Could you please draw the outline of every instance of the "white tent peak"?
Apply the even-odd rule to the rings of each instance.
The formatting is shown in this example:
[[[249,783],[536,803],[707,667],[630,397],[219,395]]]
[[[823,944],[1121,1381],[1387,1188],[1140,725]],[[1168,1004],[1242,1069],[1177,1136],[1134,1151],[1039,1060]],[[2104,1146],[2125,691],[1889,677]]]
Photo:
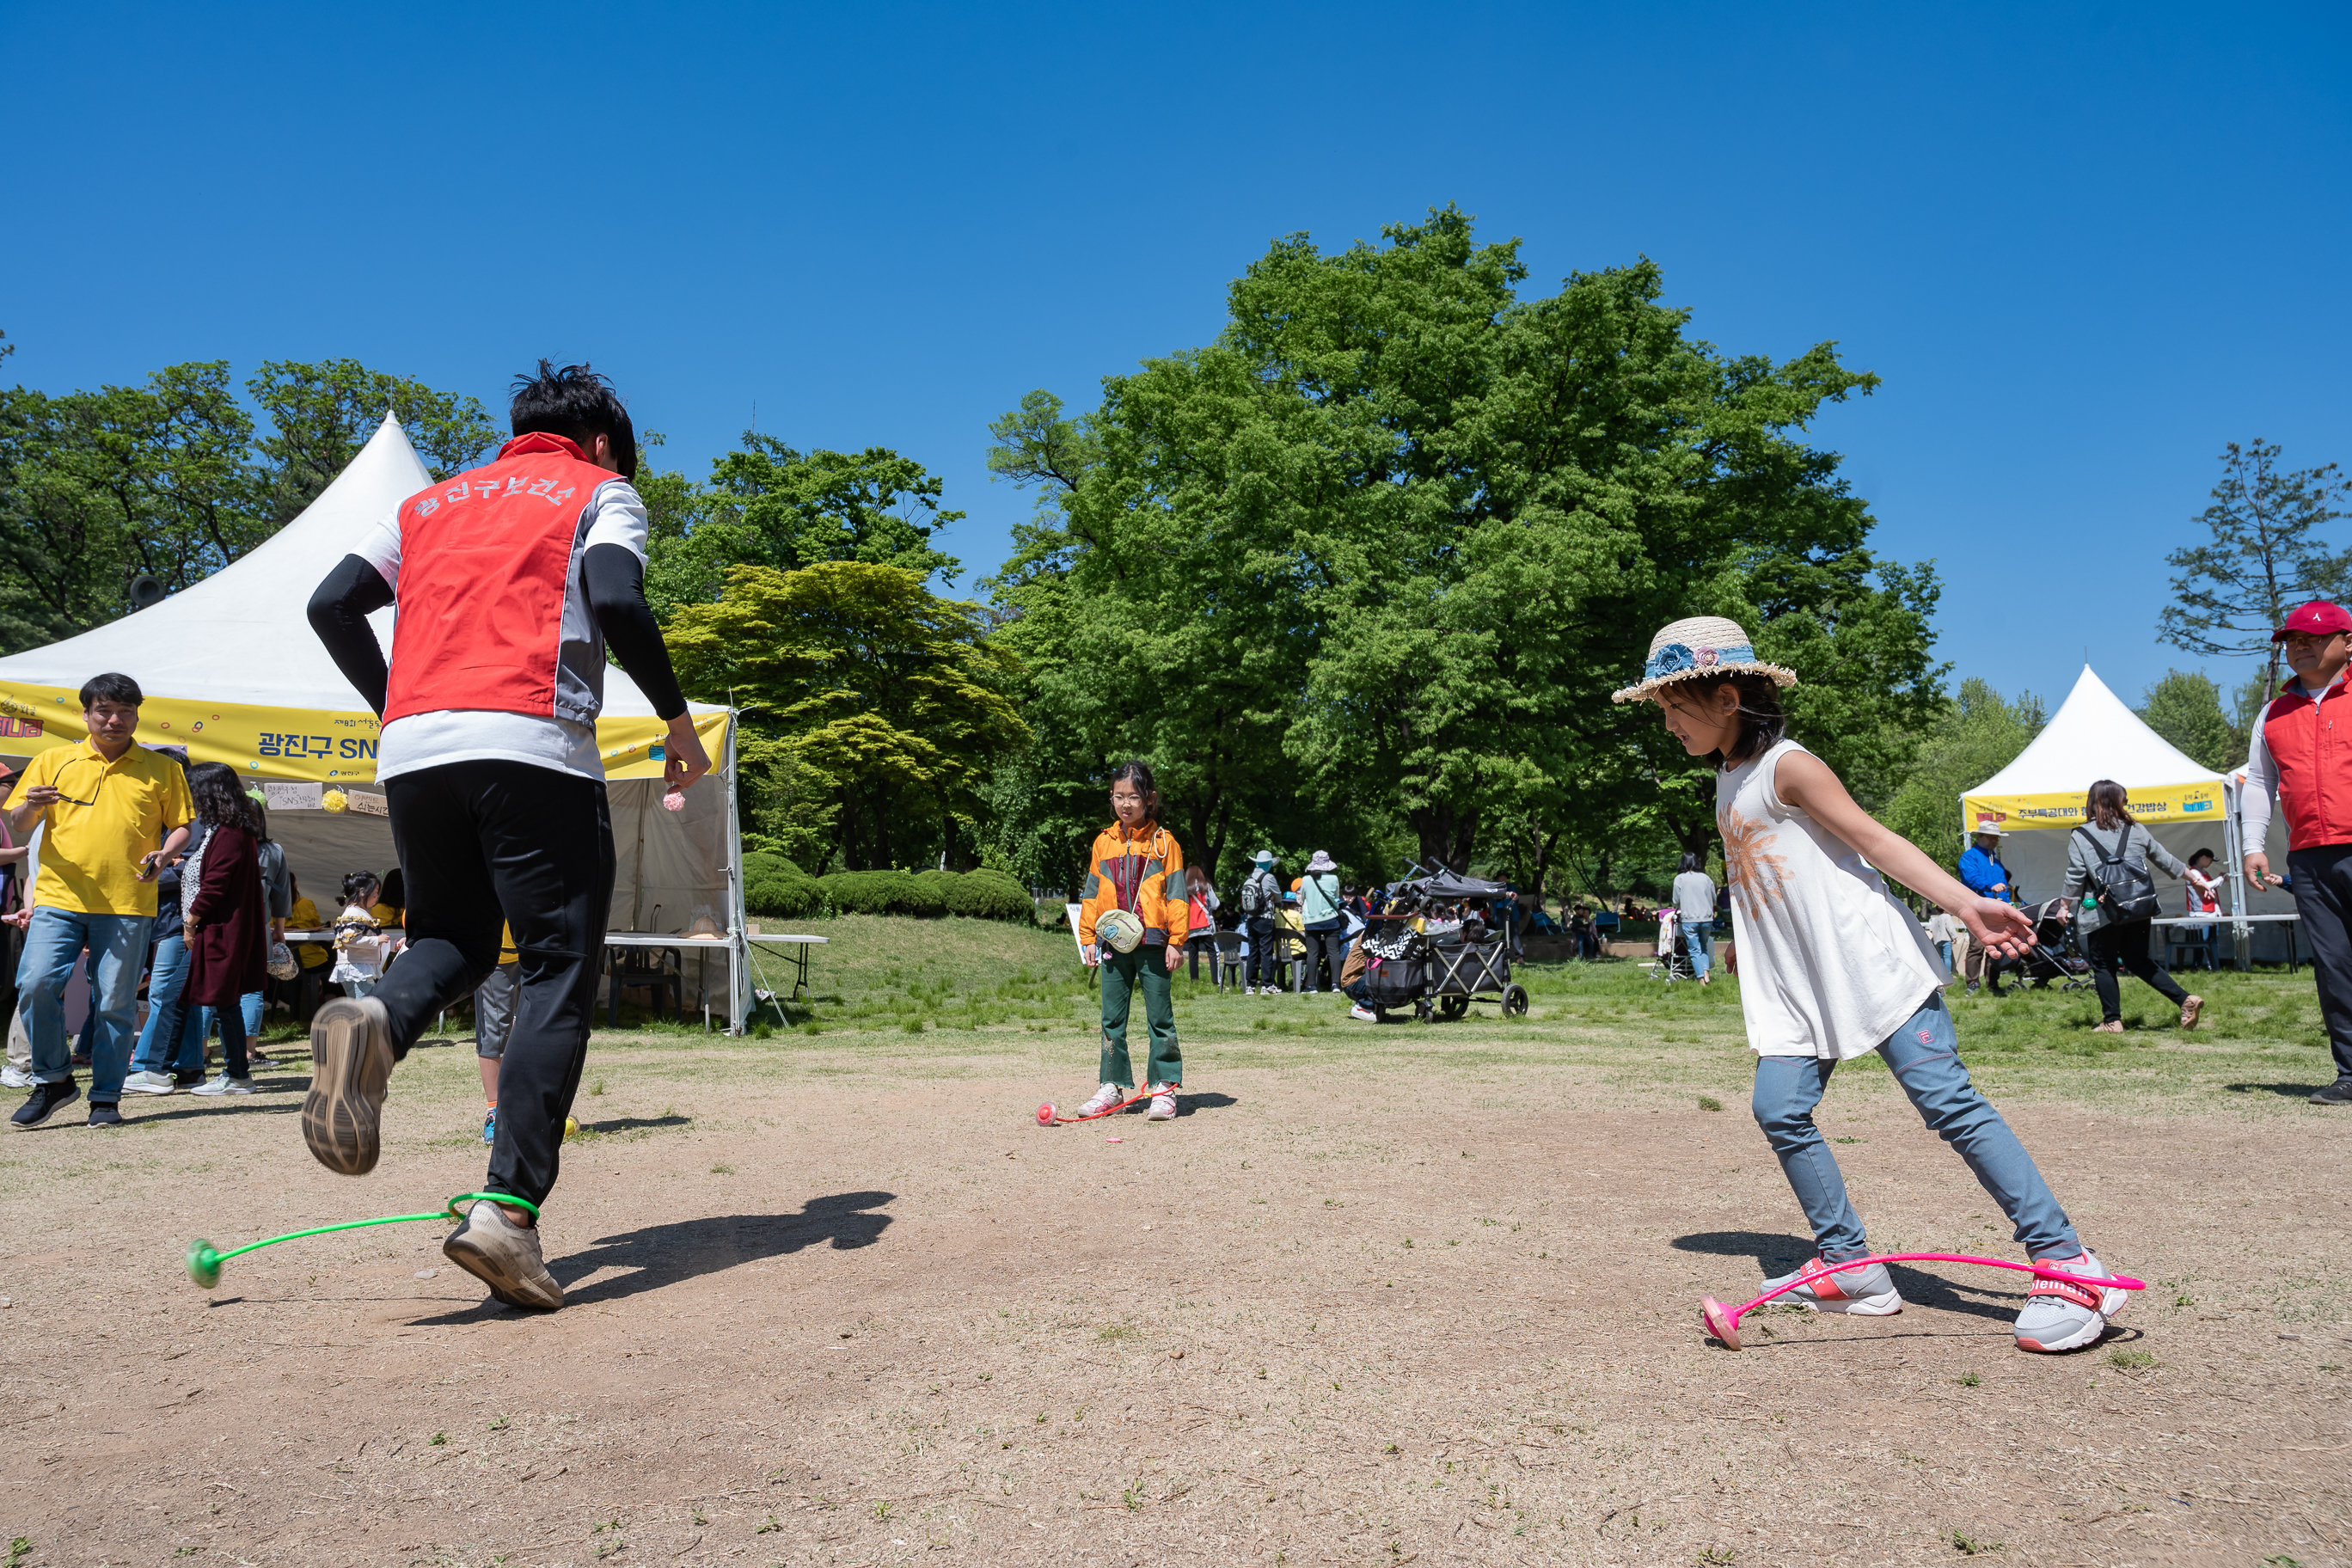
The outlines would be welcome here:
[[[76,689],[95,674],[116,670],[129,675],[151,696],[317,710],[363,711],[366,703],[342,677],[306,622],[310,595],[363,531],[435,480],[389,408],[376,431],[325,490],[283,529],[226,567],[147,608],[59,642],[0,659],[0,680]],[[625,673],[607,670],[604,712],[612,717],[652,717],[654,708]],[[370,616],[381,643],[391,650],[393,615],[387,608]]]
[[[1991,778],[1966,792],[1967,796],[2046,795],[2084,791],[2095,781],[2112,778],[2130,789],[2221,781],[2224,776],[2194,762],[2154,731],[2085,665],[2072,691],[2042,731],[2015,760]]]

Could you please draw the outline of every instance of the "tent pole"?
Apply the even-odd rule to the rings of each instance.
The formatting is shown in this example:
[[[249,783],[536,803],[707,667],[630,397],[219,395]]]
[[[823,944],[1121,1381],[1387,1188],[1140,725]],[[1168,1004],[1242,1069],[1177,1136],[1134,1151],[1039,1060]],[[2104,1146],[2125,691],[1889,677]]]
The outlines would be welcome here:
[[[724,756],[726,772],[726,859],[729,881],[729,1033],[740,1036],[746,1028],[746,971],[749,961],[747,912],[744,900],[738,788],[738,734],[740,710],[730,706]]]
[[[2238,781],[2233,776],[2224,780],[2225,807],[2225,849],[2230,860],[2228,881],[2234,965],[2242,973],[2251,969],[2251,924],[2246,919],[2246,895],[2244,887],[2242,835],[2239,814],[2240,790]]]

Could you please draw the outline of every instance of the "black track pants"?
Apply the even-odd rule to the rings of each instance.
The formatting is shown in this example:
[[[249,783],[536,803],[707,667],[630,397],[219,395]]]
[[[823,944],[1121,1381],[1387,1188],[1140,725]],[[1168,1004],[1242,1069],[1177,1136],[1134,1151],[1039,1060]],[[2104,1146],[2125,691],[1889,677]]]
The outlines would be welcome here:
[[[403,1055],[441,1010],[473,991],[497,966],[501,922],[510,923],[520,956],[520,992],[499,1071],[498,1121],[485,1189],[541,1203],[558,1179],[561,1135],[583,1071],[614,876],[614,860],[605,789],[603,783],[508,760],[457,762],[400,775],[385,783],[394,837],[406,883],[408,950],[390,965],[375,994],[388,1008],[395,1050]]]
[[[2352,1079],[2352,845],[2329,845],[2292,851],[2288,858],[2298,916],[2312,952],[2312,965],[2338,1079]]]
[[[2087,946],[2095,990],[2101,1003],[2104,1022],[2121,1019],[2118,973],[2126,971],[2149,984],[2176,1007],[2184,1004],[2189,994],[2150,954],[2151,924],[2147,919],[2118,925],[2103,926],[2088,933]]]

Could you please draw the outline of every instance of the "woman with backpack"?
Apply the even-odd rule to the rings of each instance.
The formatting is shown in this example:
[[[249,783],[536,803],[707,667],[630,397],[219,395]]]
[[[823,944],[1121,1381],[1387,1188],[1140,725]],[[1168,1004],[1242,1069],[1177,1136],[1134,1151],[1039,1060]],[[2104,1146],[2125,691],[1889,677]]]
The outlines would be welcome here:
[[[2128,970],[2179,1008],[2179,1026],[2185,1030],[2196,1027],[2203,999],[2187,993],[2150,954],[2150,921],[2158,910],[2154,884],[2147,868],[2151,859],[2175,878],[2184,878],[2187,868],[2129,815],[2126,789],[2114,780],[2099,780],[2090,786],[2084,814],[2088,821],[2071,834],[2063,906],[2073,914],[2086,888],[2096,895],[2095,903],[2079,910],[2080,931],[2102,1007],[2103,1019],[2094,1032],[2122,1033],[2118,970]]]

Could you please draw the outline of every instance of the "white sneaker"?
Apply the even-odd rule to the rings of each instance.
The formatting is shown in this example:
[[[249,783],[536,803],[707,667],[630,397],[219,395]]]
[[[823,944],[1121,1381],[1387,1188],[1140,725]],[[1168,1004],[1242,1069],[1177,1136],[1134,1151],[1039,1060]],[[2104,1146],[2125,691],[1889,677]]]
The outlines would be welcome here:
[[[1778,1300],[1798,1303],[1816,1310],[1869,1316],[1895,1315],[1901,1311],[1904,1304],[1885,1266],[1875,1263],[1861,1268],[1842,1268],[1816,1258],[1795,1272],[1764,1280],[1763,1289],[1769,1291],[1801,1277],[1804,1281]]]
[[[1376,1023],[1380,1021],[1379,1015],[1369,1007],[1358,1003],[1350,1007],[1349,1017],[1359,1020]]]
[[[193,1095],[206,1097],[235,1095],[251,1095],[256,1091],[250,1078],[232,1078],[225,1072],[215,1079],[190,1090]]]
[[[18,1089],[30,1087],[33,1081],[30,1072],[13,1064],[8,1064],[0,1068],[0,1087]]]
[[[2129,1293],[2120,1289],[2099,1287],[2097,1281],[2112,1273],[2086,1249],[2072,1259],[2043,1258],[2037,1261],[2084,1278],[2084,1285],[2036,1278],[2015,1325],[2015,1341],[2021,1350],[2048,1353],[2074,1350],[2097,1342],[2112,1318],[2130,1300]]]
[[[1152,1098],[1150,1104],[1147,1119],[1155,1121],[1171,1120],[1178,1114],[1174,1085],[1154,1085],[1152,1089]]]
[[[1080,1117],[1095,1116],[1109,1110],[1126,1098],[1126,1091],[1117,1085],[1102,1083],[1093,1097],[1082,1105],[1076,1114]]]
[[[122,1084],[123,1092],[168,1096],[175,1092],[177,1086],[171,1074],[156,1071],[142,1071],[129,1074]]]

